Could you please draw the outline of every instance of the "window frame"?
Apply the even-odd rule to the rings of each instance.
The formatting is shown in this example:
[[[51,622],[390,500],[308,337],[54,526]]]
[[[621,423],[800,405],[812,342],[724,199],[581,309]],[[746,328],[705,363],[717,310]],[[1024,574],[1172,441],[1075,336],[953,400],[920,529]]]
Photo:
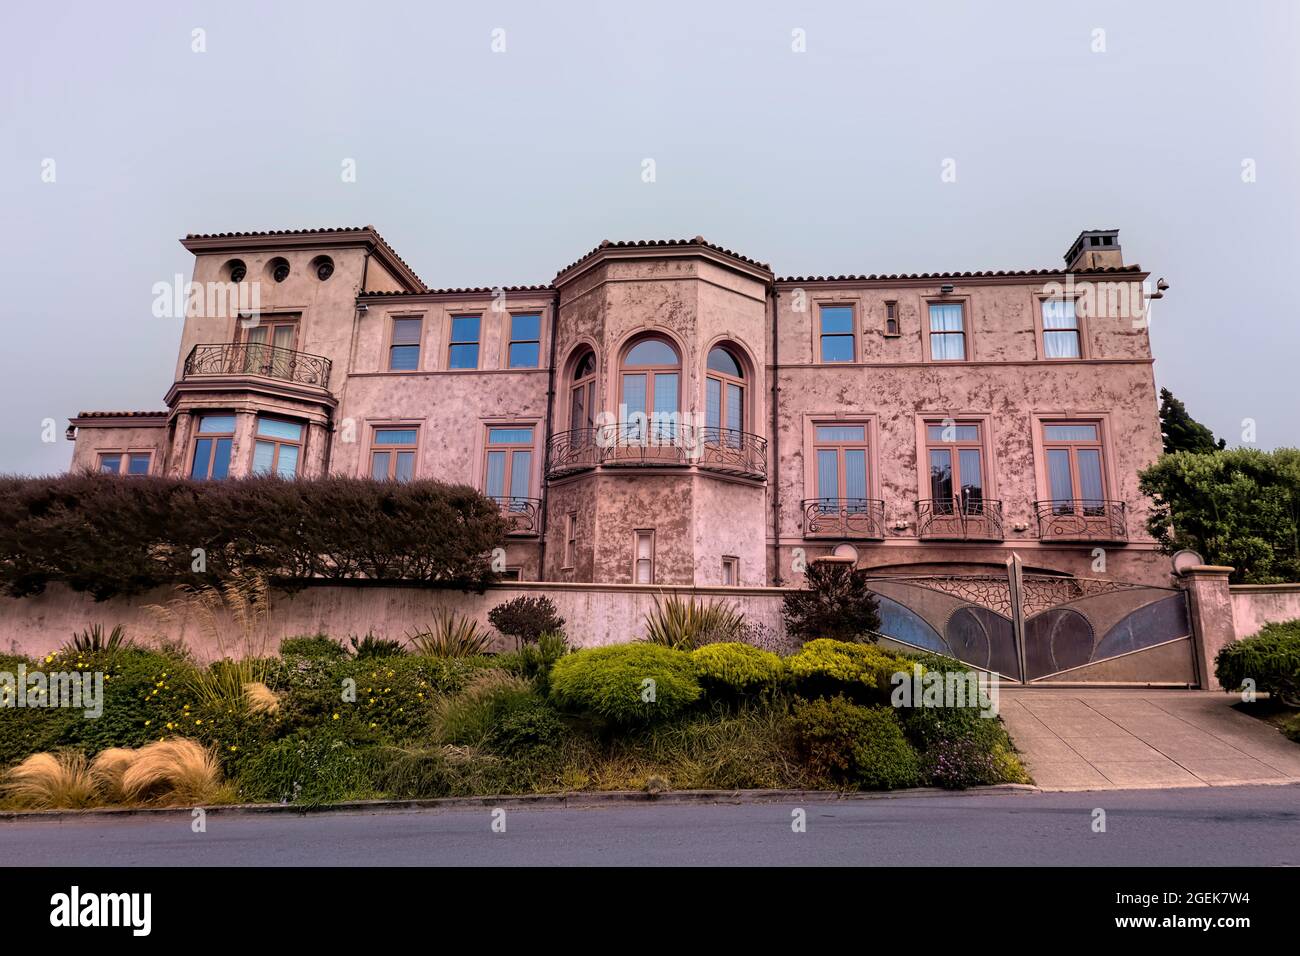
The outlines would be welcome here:
[[[255,415],[252,439],[252,454],[249,461],[249,475],[272,475],[283,478],[278,469],[279,457],[283,446],[293,447],[297,449],[293,479],[301,477],[306,447],[308,423],[272,415],[259,414]],[[295,425],[300,429],[299,438],[294,440],[261,434],[260,425],[263,420]],[[254,471],[254,464],[256,460],[257,446],[262,443],[272,444],[273,448],[271,465],[269,471]]]
[[[619,420],[619,443],[649,441],[658,442],[666,438],[675,439],[679,432],[685,384],[686,368],[682,357],[683,351],[677,342],[666,334],[656,330],[630,339],[621,350],[617,373]],[[642,375],[645,379],[645,390],[644,413],[647,419],[647,435],[630,436],[627,420],[620,412],[626,407],[625,382],[628,375]],[[653,425],[655,414],[665,414],[655,409],[655,388],[657,376],[671,373],[676,376],[676,397],[672,411],[674,424],[667,433],[654,430]],[[669,347],[676,357],[676,363],[672,365],[654,364],[631,366],[627,364],[627,359],[636,347],[648,341],[658,341]]]
[[[421,422],[379,421],[369,423],[370,432],[367,453],[361,463],[361,477],[369,478],[373,480],[402,481],[396,475],[398,452],[413,452],[410,480],[416,480],[419,475],[420,448],[423,436]],[[410,431],[415,430],[415,444],[399,444],[377,445],[376,438],[379,432],[388,431]],[[373,475],[374,454],[378,451],[391,453],[388,464],[388,475],[383,479],[375,479]]]
[[[274,349],[279,348],[298,353],[302,330],[301,313],[290,313],[264,313],[258,316],[257,321],[250,325],[247,319],[238,320],[236,324],[236,335],[244,350],[242,374],[262,375],[287,379],[287,369],[277,369]],[[276,329],[287,328],[292,329],[292,343],[288,346],[276,346],[274,342]],[[258,363],[252,361],[256,345],[266,349],[266,361]],[[267,342],[252,342],[249,336],[265,328]]]
[[[805,497],[821,501],[820,451],[835,450],[837,460],[836,487],[839,494],[832,500],[838,503],[833,508],[837,513],[839,509],[838,501],[847,501],[849,497],[844,493],[847,487],[847,450],[862,450],[864,454],[864,495],[859,501],[872,501],[875,485],[872,421],[865,419],[827,419],[823,417],[812,420],[810,439],[811,492]],[[827,427],[855,428],[860,426],[863,430],[863,440],[824,440],[818,437],[818,429]]]
[[[1054,506],[1057,501],[1097,501],[1101,503],[1096,509],[1080,508],[1085,517],[1098,517],[1105,514],[1105,502],[1115,500],[1112,494],[1113,486],[1109,468],[1109,458],[1105,424],[1102,420],[1091,417],[1041,416],[1034,422],[1041,452],[1043,488],[1045,493],[1040,500],[1053,503],[1053,512],[1059,514],[1074,514],[1073,507],[1067,512]],[[1072,498],[1058,500],[1051,492],[1051,471],[1048,460],[1049,452],[1062,450],[1068,453]],[[1095,450],[1098,455],[1098,469],[1102,495],[1098,498],[1085,498],[1082,494],[1082,485],[1077,454],[1079,450]],[[1048,439],[1046,429],[1052,425],[1074,426],[1087,425],[1096,430],[1096,439]]]
[[[750,426],[750,381],[746,377],[747,363],[742,359],[739,349],[726,342],[718,342],[709,347],[705,354],[704,371],[704,404],[706,428],[711,427],[708,422],[708,400],[709,384],[711,380],[719,383],[719,438],[727,432],[745,433],[751,431]],[[736,364],[742,374],[738,377],[726,372],[720,372],[709,367],[709,359],[714,350],[721,350],[727,353]],[[733,423],[728,420],[728,394],[731,387],[740,388],[740,423]]]
[[[874,456],[879,446],[879,423],[877,414],[847,414],[805,413],[803,425],[804,500],[820,499],[818,479],[817,450],[819,446],[829,447],[837,443],[819,441],[817,434],[817,427],[846,427],[863,426],[865,439],[862,444],[866,450],[866,465],[865,500],[880,500],[880,474]],[[838,464],[838,476],[843,479],[843,460],[842,455]]]
[[[960,448],[977,449],[980,456],[981,482],[981,501],[999,500],[996,485],[996,466],[992,450],[991,416],[984,414],[940,413],[926,413],[918,417],[918,448],[922,451],[918,456],[918,500],[938,501],[935,497],[929,464],[931,448],[952,450],[952,477],[954,510],[945,514],[956,514],[956,503],[961,501],[960,484]],[[958,426],[977,426],[978,440],[932,441],[929,437],[930,426],[943,427],[947,420]]]
[[[425,337],[427,332],[426,316],[422,313],[417,314],[393,314],[389,316],[384,354],[385,355],[384,372],[390,374],[411,374],[423,371]],[[415,343],[395,343],[396,324],[400,321],[413,321],[419,323],[419,334]],[[393,349],[398,348],[416,348],[415,366],[408,369],[393,368]]]
[[[569,511],[566,516],[566,528],[564,549],[562,557],[562,565],[561,570],[572,570],[576,568],[577,550],[577,537],[578,511]]]
[[[544,340],[544,310],[538,308],[514,310],[507,313],[507,333],[504,337],[505,356],[501,367],[510,370],[522,371],[542,369],[543,357],[542,344]],[[537,361],[531,365],[513,365],[511,357],[513,347],[517,344],[535,344],[537,348]],[[537,317],[537,339],[515,339],[514,319],[521,317]]]
[[[145,477],[153,474],[154,449],[97,449],[96,454],[96,474],[113,474],[130,477]],[[144,456],[147,460],[146,470],[141,473],[134,473],[129,470],[130,458]],[[111,472],[103,470],[103,459],[107,456],[117,456],[119,460],[117,470]]]
[[[969,296],[939,295],[925,297],[925,314],[922,326],[925,341],[924,350],[925,361],[933,364],[953,365],[975,361],[975,337],[972,325]],[[956,305],[961,308],[962,332],[933,332],[931,328],[932,319],[929,311],[933,305]],[[964,354],[960,359],[936,358],[934,354],[932,338],[936,336],[946,336],[963,335]]]
[[[596,350],[589,343],[583,343],[575,349],[569,361],[568,412],[568,430],[594,429],[596,420],[596,406],[600,365]],[[574,423],[575,395],[581,390],[585,390],[588,403],[586,407],[587,415],[587,424],[578,425]],[[589,353],[592,357],[592,370],[588,375],[578,376],[580,365]]]
[[[1080,295],[1060,296],[1039,293],[1034,296],[1035,302],[1034,316],[1037,357],[1040,361],[1053,362],[1080,362],[1091,358],[1088,342],[1086,322],[1087,317],[1081,314],[1079,308]],[[1078,344],[1078,356],[1048,357],[1046,345],[1046,335],[1049,331],[1062,332],[1068,329],[1050,330],[1046,328],[1043,313],[1045,302],[1067,299],[1072,298],[1075,304],[1075,331]]]
[[[732,555],[724,555],[721,557],[722,573],[722,582],[721,586],[728,587],[736,587],[740,586],[739,575],[739,560],[738,556]],[[729,570],[731,581],[727,580]]]
[[[227,480],[231,475],[231,467],[234,461],[235,446],[234,442],[239,426],[238,416],[234,411],[199,410],[194,413],[194,424],[188,457],[189,465],[186,475],[195,480]],[[219,477],[213,477],[212,472],[218,445],[222,439],[231,442],[226,464],[226,473]],[[201,432],[203,418],[229,417],[233,420],[230,432]],[[204,440],[210,440],[208,460],[204,476],[195,478],[194,465],[198,450],[198,443]]]
[[[483,321],[484,313],[471,311],[454,311],[447,314],[447,342],[444,354],[447,371],[468,372],[481,370],[483,355]],[[455,325],[457,319],[477,319],[477,337],[473,340],[455,338]],[[475,349],[475,362],[473,366],[456,366],[452,364],[453,349],[473,345]]]
[[[814,364],[821,365],[850,365],[859,363],[861,359],[860,345],[857,325],[858,309],[856,302],[839,300],[816,301],[816,311],[813,330]],[[849,313],[849,332],[823,332],[823,312],[827,309],[847,309]],[[829,361],[825,359],[824,341],[827,337],[836,338],[849,338],[851,342],[851,357],[846,360]]]
[[[652,585],[656,583],[657,562],[656,553],[656,534],[654,528],[638,528],[633,530],[632,579],[632,584]],[[649,555],[648,559],[649,567],[649,577],[647,581],[639,581],[638,567],[642,560],[639,556],[639,545],[644,536],[649,542]]]
[[[884,337],[896,338],[901,336],[901,328],[899,320],[898,299],[893,299],[884,299],[885,315],[884,329],[882,333]]]
[[[538,424],[532,421],[523,422],[511,421],[485,421],[482,437],[483,451],[480,462],[481,473],[479,483],[483,496],[491,498],[505,509],[509,499],[518,498],[541,498],[532,492],[537,488],[538,470],[538,452],[537,448]],[[487,488],[489,469],[488,463],[493,452],[504,452],[506,456],[503,476],[507,493],[500,496],[491,495]],[[519,451],[525,451],[529,454],[527,494],[517,496],[511,493],[514,461],[514,454]],[[526,429],[530,430],[531,438],[528,443],[515,443],[491,444],[491,432],[496,429]]]

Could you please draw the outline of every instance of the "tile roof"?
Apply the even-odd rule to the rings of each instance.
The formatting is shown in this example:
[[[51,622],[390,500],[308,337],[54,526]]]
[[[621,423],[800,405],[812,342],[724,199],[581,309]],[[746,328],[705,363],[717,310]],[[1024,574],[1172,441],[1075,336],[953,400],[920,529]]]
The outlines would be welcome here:
[[[1062,275],[1067,272],[1064,268],[1045,269],[951,272],[939,273],[885,274],[855,275],[779,277],[773,280],[778,283],[808,282],[904,280],[908,281],[1008,277],[1012,278]],[[1118,273],[1131,274],[1143,272],[1141,266],[1134,264],[1120,267],[1111,267],[1089,270],[1075,270],[1074,275],[1095,274],[1113,274]]]
[[[619,241],[603,240],[598,246],[572,263],[557,272],[557,276],[565,273],[587,261],[607,249],[620,249],[665,247],[701,246],[767,271],[771,271],[769,265],[707,241],[700,235],[690,239]]]
[[[152,417],[167,417],[170,413],[166,410],[159,411],[80,411],[76,417],[82,419],[105,418]]]
[[[375,236],[378,242],[389,254],[415,277],[423,287],[425,284],[415,271],[395,250],[371,224],[363,226],[329,227],[294,229],[205,233],[190,233],[186,235],[185,240],[199,240],[241,238],[264,238],[312,235],[330,236],[369,231]]]
[[[423,291],[410,292],[402,291],[372,291],[360,293],[359,298],[410,297],[415,296],[455,294],[495,294],[499,289],[495,287],[464,287],[454,288],[427,289]],[[509,293],[514,292],[555,292],[555,287],[551,284],[536,284],[534,285],[520,285],[499,287],[501,291]]]

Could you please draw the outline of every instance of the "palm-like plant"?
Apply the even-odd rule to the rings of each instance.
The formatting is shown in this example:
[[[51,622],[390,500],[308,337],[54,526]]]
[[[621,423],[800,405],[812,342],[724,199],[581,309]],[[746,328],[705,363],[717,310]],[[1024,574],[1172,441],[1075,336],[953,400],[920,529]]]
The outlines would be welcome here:
[[[431,625],[407,634],[408,642],[416,654],[429,657],[448,658],[472,657],[485,652],[491,640],[491,632],[480,626],[476,620],[453,611],[440,611],[435,613]]]
[[[130,645],[122,625],[117,625],[105,636],[103,625],[95,624],[89,628],[73,635],[65,648],[81,657],[102,654],[113,654]]]
[[[721,601],[700,602],[693,598],[688,601],[671,594],[665,601],[655,596],[655,608],[645,615],[646,641],[684,650],[691,650],[704,644],[737,640],[745,619],[742,613],[729,603]]]

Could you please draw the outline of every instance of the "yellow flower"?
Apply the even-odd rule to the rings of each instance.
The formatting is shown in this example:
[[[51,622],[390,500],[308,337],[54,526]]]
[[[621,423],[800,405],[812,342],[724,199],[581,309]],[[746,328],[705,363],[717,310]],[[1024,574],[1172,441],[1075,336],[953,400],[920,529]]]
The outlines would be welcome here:
[[[232,752],[237,751],[238,748],[237,745],[231,745],[228,749]]]
[[[340,719],[340,715],[337,712],[332,715],[332,720],[336,720]]]
[[[150,725],[152,721],[147,719],[144,723],[145,727]]]

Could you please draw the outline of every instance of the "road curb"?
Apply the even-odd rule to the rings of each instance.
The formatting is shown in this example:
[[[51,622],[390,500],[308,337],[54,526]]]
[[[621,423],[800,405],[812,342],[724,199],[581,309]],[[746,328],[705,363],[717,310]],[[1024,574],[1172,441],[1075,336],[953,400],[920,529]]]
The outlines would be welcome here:
[[[655,793],[640,791],[575,792],[547,794],[353,801],[312,806],[293,804],[234,804],[203,807],[207,814],[290,814],[299,815],[356,812],[389,812],[411,810],[460,810],[482,808],[538,808],[575,809],[640,803],[664,805],[703,804],[727,805],[769,803],[820,803],[942,796],[1008,794],[1039,792],[1039,787],[1022,784],[999,784],[958,791],[935,788],[918,788],[889,791],[851,792],[812,790],[692,790]],[[196,807],[138,807],[0,812],[0,822],[133,817],[190,816]]]

